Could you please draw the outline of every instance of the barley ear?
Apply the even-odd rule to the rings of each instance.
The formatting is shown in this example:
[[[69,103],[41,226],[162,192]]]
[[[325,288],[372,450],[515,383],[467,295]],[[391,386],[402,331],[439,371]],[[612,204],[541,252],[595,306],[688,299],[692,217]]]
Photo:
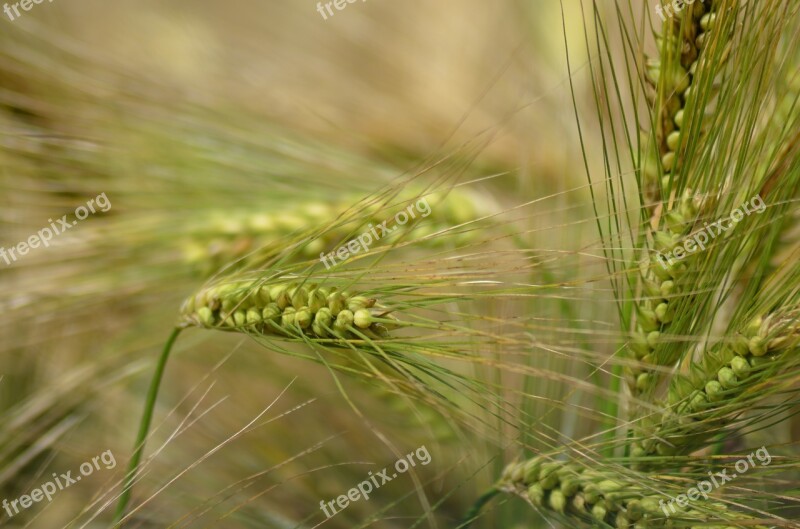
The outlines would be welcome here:
[[[800,333],[796,310],[781,314],[773,313],[763,318],[757,316],[731,341],[720,344],[707,351],[700,362],[692,365],[692,373],[688,376],[676,374],[670,384],[667,406],[662,417],[643,422],[642,438],[633,442],[633,451],[637,456],[676,455],[688,454],[705,446],[709,438],[719,433],[738,414],[760,397],[759,389],[774,376],[778,370],[786,370],[796,364],[795,357],[799,351]],[[649,467],[653,464],[639,463],[638,467]]]
[[[667,191],[672,190],[682,168],[684,149],[691,134],[695,143],[702,141],[704,133],[697,124],[702,125],[705,110],[695,110],[699,87],[724,64],[724,55],[715,50],[713,59],[700,66],[707,54],[705,47],[713,30],[724,26],[719,19],[720,2],[697,3],[685,6],[680,16],[670,17],[664,24],[661,35],[657,38],[659,58],[647,61],[646,78],[652,97],[652,135],[643,132],[644,154],[639,161],[642,194],[645,208],[651,214],[647,224],[653,248],[645,248],[640,284],[647,297],[636,302],[636,323],[626,357],[637,362],[625,367],[624,372],[628,388],[634,397],[647,401],[658,383],[658,373],[649,367],[669,366],[677,360],[675,354],[667,354],[658,346],[675,315],[675,306],[686,289],[686,273],[691,264],[691,256],[684,260],[673,259],[671,253],[682,239],[688,235],[699,215],[711,208],[712,200],[687,188],[673,201]],[[726,20],[735,15],[726,12]]]
[[[335,341],[362,339],[362,335],[375,339],[385,338],[395,319],[386,314],[373,298],[310,284],[294,282],[275,282],[265,283],[260,280],[229,281],[205,287],[185,301],[182,307],[179,322],[180,326],[288,337],[302,337]]]
[[[717,520],[752,523],[752,518],[728,510],[724,504],[708,501],[700,501],[695,504],[684,507],[677,506],[673,520],[669,520],[661,506],[666,498],[659,485],[650,475],[629,471],[622,473],[593,467],[574,461],[553,460],[546,456],[539,456],[525,461],[513,463],[507,466],[495,488],[524,499],[537,509],[560,514],[574,527],[580,523],[625,528],[671,527],[673,522],[682,527],[706,527],[711,515]],[[756,528],[767,529],[756,524]]]
[[[675,316],[676,308],[684,292],[691,291],[693,278],[687,272],[697,257],[688,254],[684,259],[676,260],[668,256],[689,235],[699,214],[710,207],[711,199],[696,195],[687,189],[666,216],[663,227],[652,232],[653,250],[645,249],[646,260],[640,265],[640,279],[645,297],[635,301],[637,319],[627,350],[627,357],[637,362],[625,367],[624,372],[627,384],[633,396],[643,400],[649,399],[657,384],[659,377],[655,367],[673,365],[677,360],[676,352],[669,353],[660,346]]]
[[[652,121],[653,131],[652,135],[643,132],[644,153],[639,161],[645,205],[650,209],[660,202],[665,204],[669,198],[665,192],[669,183],[677,179],[682,167],[682,148],[692,135],[692,141],[701,141],[704,131],[691,131],[698,125],[689,118],[698,112],[693,105],[703,84],[723,65],[726,54],[714,49],[714,60],[703,62],[707,53],[707,47],[715,30],[727,31],[720,17],[724,12],[728,21],[734,16],[735,10],[727,14],[718,1],[687,4],[680,15],[668,18],[664,23],[661,34],[656,39],[660,56],[646,61],[645,80],[649,88],[647,92],[653,109]],[[705,78],[698,77],[703,69],[701,62],[706,67],[713,65],[715,71],[710,71]],[[722,45],[725,41],[718,37],[716,44]]]

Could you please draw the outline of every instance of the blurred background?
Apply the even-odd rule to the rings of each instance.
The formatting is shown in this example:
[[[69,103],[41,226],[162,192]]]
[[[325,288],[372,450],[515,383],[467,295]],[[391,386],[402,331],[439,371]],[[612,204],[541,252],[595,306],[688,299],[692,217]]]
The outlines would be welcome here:
[[[478,211],[497,216],[495,232],[476,232],[465,244],[412,254],[439,263],[472,255],[477,279],[492,278],[508,287],[560,285],[559,295],[481,298],[471,308],[495,334],[490,342],[460,346],[488,360],[469,375],[509,390],[498,403],[472,403],[487,418],[500,408],[520,417],[516,424],[492,417],[466,428],[421,403],[416,406],[363,380],[237,334],[189,331],[178,341],[161,388],[144,472],[135,489],[126,527],[310,528],[315,527],[452,527],[523,446],[534,450],[533,431],[576,439],[597,429],[598,417],[574,412],[593,401],[592,392],[550,372],[586,381],[595,372],[589,362],[570,360],[563,352],[591,342],[597,356],[613,351],[618,327],[605,275],[574,112],[596,112],[591,73],[586,62],[584,13],[579,2],[369,0],[353,3],[324,20],[313,1],[187,2],[55,0],[0,20],[0,244],[8,249],[104,192],[111,205],[9,265],[0,262],[1,365],[0,492],[9,501],[110,449],[117,463],[14,515],[0,511],[3,527],[109,527],[157,355],[176,319],[181,300],[198,289],[240,243],[250,250],[268,242],[241,226],[245,215],[275,215],[281,223],[311,203],[350,206],[387,188],[400,189],[409,178],[465,193],[451,194],[446,210],[456,217]],[[318,507],[422,445],[431,453],[431,463],[400,477],[328,520]],[[501,500],[474,527],[532,527],[544,523],[518,500]],[[534,382],[514,370],[490,365],[505,352],[521,355],[513,361],[545,373]],[[528,342],[506,349],[499,337],[504,325],[516,325]],[[523,309],[532,319],[515,320]]]

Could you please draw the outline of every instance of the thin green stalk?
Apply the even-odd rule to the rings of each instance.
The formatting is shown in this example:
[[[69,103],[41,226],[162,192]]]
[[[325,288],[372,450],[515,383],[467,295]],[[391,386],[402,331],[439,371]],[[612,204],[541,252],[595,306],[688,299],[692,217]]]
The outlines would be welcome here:
[[[132,484],[140,462],[149,430],[158,392],[168,358],[173,345],[181,331],[181,327],[176,327],[172,332],[167,341],[158,362],[147,394],[144,411],[140,422],[140,426],[135,445],[135,451],[129,463],[128,471],[126,475],[124,488],[118,502],[113,524],[114,527],[121,521],[130,498]]]
[[[500,489],[496,487],[492,487],[478,498],[471,507],[458,527],[460,529],[467,529],[478,516],[484,505],[489,502],[492,498],[500,493]]]

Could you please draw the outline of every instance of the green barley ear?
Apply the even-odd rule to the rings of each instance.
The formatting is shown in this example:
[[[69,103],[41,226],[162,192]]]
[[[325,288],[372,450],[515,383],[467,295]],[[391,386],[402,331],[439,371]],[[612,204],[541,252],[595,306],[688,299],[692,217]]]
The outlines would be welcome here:
[[[381,339],[387,336],[389,328],[393,327],[396,320],[373,298],[346,291],[295,281],[240,281],[230,280],[203,288],[184,302],[180,313],[179,326],[278,336],[316,338],[335,342],[339,340]]]
[[[345,291],[292,281],[266,283],[262,280],[240,281],[229,280],[202,289],[183,303],[178,324],[167,342],[158,362],[152,379],[132,456],[126,475],[122,494],[119,499],[115,515],[115,524],[123,519],[144,449],[162,377],[173,345],[182,329],[193,327],[257,334],[322,340],[330,345],[345,345],[352,340],[378,340],[386,336],[396,320],[380,308],[375,299]]]
[[[736,17],[736,9],[724,2],[693,3],[665,21],[657,41],[660,58],[648,61],[646,70],[652,114],[652,139],[645,138],[645,155],[639,162],[644,210],[651,213],[646,225],[650,230],[651,247],[645,248],[640,281],[646,298],[636,301],[636,322],[627,356],[637,363],[627,365],[624,371],[629,390],[634,397],[647,400],[656,387],[659,377],[655,367],[672,365],[677,359],[677,352],[667,353],[659,349],[660,342],[675,317],[675,312],[682,293],[691,287],[691,277],[687,272],[692,265],[690,260],[672,259],[672,252],[692,230],[697,220],[712,210],[713,196],[720,189],[703,187],[709,192],[701,195],[685,187],[687,179],[679,174],[689,170],[685,158],[693,152],[687,148],[689,141],[696,145],[705,141],[710,118],[706,110],[715,92],[710,82],[723,67],[727,53],[719,51],[727,44],[732,22]]]
[[[694,194],[687,189],[667,215],[663,227],[652,232],[653,250],[645,250],[646,259],[640,266],[641,280],[644,297],[634,301],[637,318],[628,351],[629,357],[636,360],[635,364],[626,365],[624,371],[632,396],[647,400],[655,389],[658,381],[658,375],[654,368],[658,366],[669,366],[677,360],[677,352],[667,353],[661,345],[676,315],[676,308],[683,293],[691,290],[694,278],[688,271],[693,265],[694,255],[680,260],[673,256],[674,249],[687,238],[699,214],[710,209],[711,200]]]
[[[763,164],[760,154],[774,152],[773,135],[764,130],[766,108],[771,104],[774,82],[771,73],[777,37],[796,33],[796,24],[787,23],[790,5],[780,2],[755,4],[725,1],[686,6],[683,15],[669,22],[659,43],[661,62],[652,67],[649,100],[652,104],[650,153],[636,157],[636,132],[630,134],[629,123],[642,123],[641,115],[619,121],[598,107],[598,122],[603,131],[611,130],[603,146],[617,156],[604,154],[607,165],[602,180],[587,168],[590,185],[602,183],[607,212],[595,201],[595,212],[625,334],[633,330],[628,359],[612,371],[611,390],[619,388],[620,372],[626,372],[631,394],[637,399],[628,408],[634,418],[646,406],[657,411],[661,405],[654,401],[659,376],[669,373],[681,358],[685,370],[671,379],[668,412],[630,422],[619,421],[620,429],[603,438],[618,443],[602,455],[622,454],[648,459],[641,467],[662,469],[670,476],[680,475],[684,459],[672,459],[674,453],[689,453],[709,443],[710,437],[723,431],[721,426],[765,395],[764,386],[785,384],[796,375],[791,329],[783,317],[772,317],[783,324],[758,330],[738,345],[740,354],[727,349],[732,336],[723,337],[701,365],[692,365],[695,346],[734,315],[735,329],[742,309],[733,305],[730,284],[740,277],[741,265],[751,256],[764,262],[771,254],[755,255],[751,242],[762,237],[761,228],[782,216],[775,212],[742,223],[738,232],[698,255],[663,266],[654,259],[657,251],[667,252],[697,228],[730,214],[744,199],[757,195],[771,203],[792,203],[797,197],[796,127],[782,136],[779,151],[789,149],[782,163]],[[575,489],[576,471],[562,482],[543,464],[529,466],[531,484],[519,480],[526,469],[509,469],[501,483],[517,483],[512,490],[550,515],[569,514],[568,495]],[[586,486],[574,512],[593,517],[597,526],[642,527],[667,525],[654,520],[652,524],[631,521],[620,504],[604,501],[596,487]],[[610,54],[608,69],[600,58],[595,62],[605,83],[601,95],[624,102],[625,83],[618,81],[614,55]],[[633,162],[642,209],[631,204],[628,180],[620,176],[626,169],[615,165],[620,159]],[[761,315],[791,313],[794,301],[781,304],[758,304]],[[761,277],[757,277],[742,297],[741,306],[752,312]],[[602,22],[596,22],[603,37],[597,37],[597,48],[605,51],[607,32]],[[647,429],[644,439],[634,439],[624,431],[631,423],[635,432]],[[629,140],[630,155],[617,146],[618,135]],[[584,451],[597,447],[593,441],[576,441]],[[784,291],[797,291],[795,275],[784,286]],[[631,216],[632,234],[618,224]],[[606,457],[595,464],[603,470],[612,466]],[[630,59],[641,69],[636,45]],[[694,519],[698,527],[713,521],[699,516]],[[622,28],[623,36],[634,42],[638,36]],[[775,236],[766,239],[769,252],[774,251]],[[620,482],[618,475],[607,475],[608,480]],[[618,407],[606,407],[617,418]],[[654,476],[640,472],[642,482]],[[623,462],[633,466],[638,464],[627,457]],[[697,42],[697,32],[709,33]],[[622,19],[626,14],[623,6],[617,13]],[[771,176],[769,167],[782,167]],[[676,443],[663,443],[672,434]],[[741,376],[751,385],[743,389]],[[750,370],[757,364],[760,376]],[[611,221],[601,222],[606,212]],[[631,510],[641,513],[641,504]],[[695,12],[711,9],[713,14]],[[669,430],[658,429],[665,422]]]
[[[474,228],[448,237],[429,237],[434,233],[447,231],[458,225],[474,223],[497,212],[476,193],[457,188],[429,191],[418,185],[413,185],[402,192],[402,197],[413,197],[405,201],[394,195],[399,192],[391,187],[383,193],[366,199],[355,195],[346,195],[332,204],[320,200],[307,202],[297,207],[268,211],[228,210],[207,214],[207,220],[195,223],[190,233],[183,237],[181,244],[184,261],[201,275],[210,276],[226,265],[226,274],[242,268],[254,268],[290,248],[292,256],[287,261],[319,259],[321,253],[328,253],[355,237],[369,231],[370,225],[378,226],[406,208],[421,204],[424,208],[403,225],[391,226],[393,232],[371,242],[371,248],[391,243],[404,234],[413,238],[420,247],[438,248],[450,241],[459,244],[471,243],[481,234],[480,230]],[[481,222],[480,227],[487,227],[490,222]]]
[[[703,141],[703,130],[709,126],[702,123],[710,95],[704,92],[704,86],[710,83],[724,63],[727,52],[721,52],[736,12],[732,2],[714,1],[690,3],[673,16],[667,17],[656,39],[659,57],[648,60],[645,69],[646,93],[652,106],[652,134],[643,133],[644,154],[640,160],[643,194],[646,207],[651,208],[661,202],[666,203],[671,182],[678,179],[684,160],[683,148],[689,141],[698,142]]]
[[[757,13],[741,11],[736,3],[718,2],[711,5],[712,12],[701,16],[689,9],[670,21],[666,33],[680,26],[684,36],[708,29],[711,38],[696,48],[697,58],[690,74],[692,89],[682,100],[686,105],[679,113],[680,136],[689,141],[677,141],[674,131],[667,134],[662,146],[667,149],[676,148],[675,171],[669,175],[672,184],[663,183],[660,203],[646,225],[646,242],[636,245],[644,255],[639,276],[640,286],[631,288],[634,323],[627,358],[636,361],[625,365],[626,380],[634,398],[647,402],[657,388],[661,375],[673,367],[678,359],[692,353],[684,340],[677,337],[699,335],[715,316],[714,297],[697,293],[716,292],[738,277],[744,277],[740,269],[749,259],[756,264],[745,277],[763,277],[767,261],[764,256],[776,251],[779,225],[765,220],[767,215],[745,221],[734,232],[717,237],[708,248],[670,262],[663,257],[688,240],[689,235],[706,229],[706,225],[727,217],[745,200],[758,196],[784,211],[770,211],[770,218],[782,217],[796,193],[797,173],[792,160],[796,152],[796,131],[791,131],[792,122],[777,136],[772,125],[753,119],[763,101],[782,100],[781,69],[770,66],[788,61],[788,50],[779,51],[775,38],[764,49],[762,77],[766,80],[749,83],[752,75],[740,65],[756,59],[756,53],[750,50],[760,42],[756,37],[766,27],[778,34],[790,30],[779,5],[762,5]],[[741,120],[752,123],[749,134],[757,146],[751,152],[741,140]],[[715,151],[720,149],[724,152],[745,152],[737,163],[729,163]],[[676,45],[691,57],[695,54],[688,40],[673,39]],[[762,158],[756,155],[763,151],[773,153]],[[685,33],[693,24],[699,24],[699,28]],[[754,168],[742,171],[743,162]],[[728,61],[728,56],[739,57],[738,61]],[[751,291],[758,289],[754,282]]]
[[[779,381],[797,370],[800,351],[800,311],[783,309],[763,317],[756,316],[730,340],[714,347],[703,354],[700,362],[693,364],[690,375],[675,375],[670,383],[667,406],[661,417],[646,418],[641,425],[644,437],[633,442],[632,454],[637,457],[682,455],[691,453],[707,445],[709,439],[719,434],[723,428],[730,427],[735,418],[767,394],[767,386],[772,380]],[[664,464],[656,460],[653,464]],[[639,466],[649,466],[646,462]]]
[[[654,527],[709,527],[707,523],[741,524],[762,529],[767,527],[753,524],[756,519],[730,510],[723,504],[710,501],[699,501],[683,507],[665,503],[670,497],[666,492],[676,488],[668,482],[662,482],[649,475],[621,468],[615,470],[587,462],[554,460],[546,456],[539,456],[528,460],[508,465],[493,490],[521,497],[536,509],[559,517],[571,527],[587,524],[597,527],[611,527],[644,529]]]

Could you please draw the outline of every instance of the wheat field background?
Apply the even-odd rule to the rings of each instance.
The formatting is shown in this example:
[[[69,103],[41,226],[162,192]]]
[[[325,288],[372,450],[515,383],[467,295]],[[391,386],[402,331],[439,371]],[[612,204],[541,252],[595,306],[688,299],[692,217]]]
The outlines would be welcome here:
[[[625,386],[628,367],[645,359],[625,356],[648,313],[639,306],[637,254],[659,222],[650,225],[638,128],[649,129],[645,48],[656,57],[662,44],[643,23],[659,25],[651,6],[637,1],[357,1],[325,19],[312,1],[41,2],[13,20],[0,16],[0,246],[10,249],[103,193],[110,205],[53,237],[52,244],[0,263],[0,495],[10,503],[69,470],[82,479],[36,504],[0,509],[0,527],[63,528],[613,527],[612,514],[559,507],[556,493],[538,499],[507,464],[556,452],[610,477],[675,495],[725,460],[770,447],[771,467],[753,470],[717,498],[747,520],[702,510],[702,521],[638,519],[627,498],[616,527],[798,527],[798,438],[794,330],[763,338],[780,374],[730,399],[748,407],[707,443],[694,445],[667,467],[639,467],[637,412],[660,419],[662,402]],[[755,190],[776,189],[766,210],[709,252],[674,321],[657,329],[674,358],[653,371],[664,380],[654,389],[668,403],[670,376],[699,363],[707,345],[734,340],[724,326],[782,309],[765,325],[795,328],[799,128],[791,109],[780,132],[771,132],[764,112],[749,120],[755,102],[778,108],[785,94],[795,94],[797,6],[769,1],[758,19],[743,7],[739,23],[752,20],[775,68],[757,71],[757,49],[742,67],[765,85],[746,87],[736,71],[685,160],[728,159],[725,169],[691,166],[688,188],[714,194],[713,206],[690,210],[699,223]],[[400,209],[429,196],[431,213],[330,272],[319,259]],[[143,458],[121,521],[115,515],[160,350],[177,322],[189,327],[177,338],[161,382]],[[350,335],[309,328],[299,317],[319,284],[349,291]],[[328,517],[321,507],[423,446],[431,458]],[[282,311],[271,328],[257,296]],[[83,475],[80,465],[106,453],[104,464]],[[239,306],[259,324],[232,323]],[[507,494],[477,501],[493,484]],[[471,524],[464,517],[477,502],[483,508]]]

